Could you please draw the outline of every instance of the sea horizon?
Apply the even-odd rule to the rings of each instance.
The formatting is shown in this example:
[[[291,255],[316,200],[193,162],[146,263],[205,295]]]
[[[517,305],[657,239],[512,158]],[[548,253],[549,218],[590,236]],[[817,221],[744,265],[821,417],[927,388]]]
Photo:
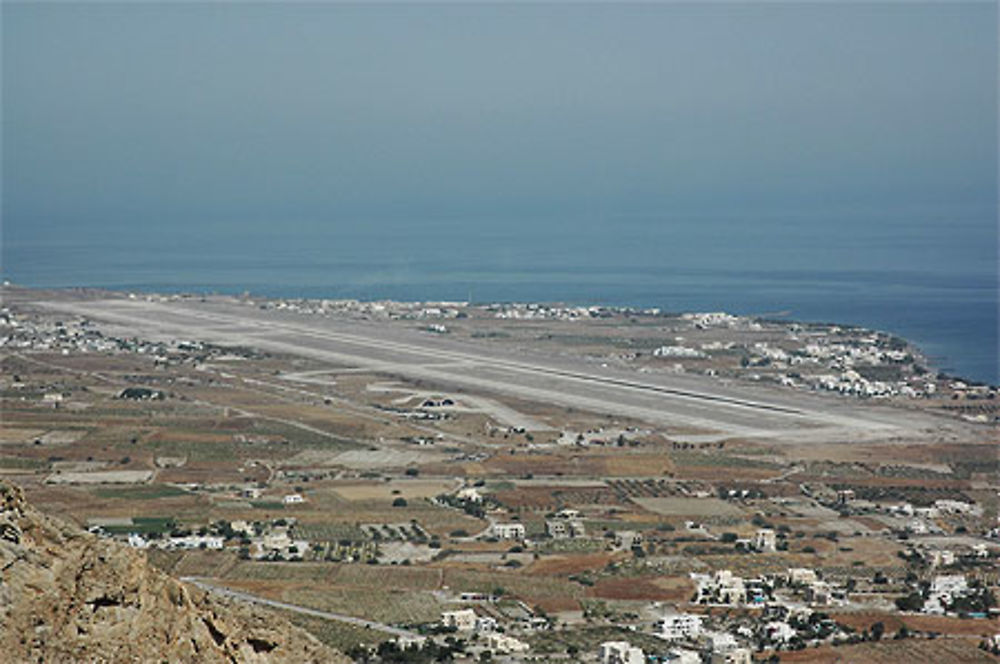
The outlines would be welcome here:
[[[814,268],[779,260],[780,254],[802,252],[793,240],[769,251],[760,250],[748,268],[727,267],[725,257],[708,259],[671,249],[669,260],[657,260],[658,251],[646,249],[608,227],[590,229],[560,243],[558,229],[536,230],[537,246],[525,251],[518,232],[496,235],[483,247],[471,236],[438,228],[422,236],[409,234],[400,241],[379,241],[381,231],[336,233],[320,232],[277,237],[271,234],[237,233],[217,228],[186,239],[155,233],[144,238],[127,233],[88,244],[77,237],[61,243],[6,242],[3,251],[3,277],[20,286],[43,288],[97,288],[136,292],[250,294],[263,297],[416,301],[539,302],[650,308],[674,312],[719,310],[734,314],[867,327],[903,337],[919,348],[934,369],[967,380],[1000,385],[997,365],[996,280],[983,267],[970,261],[941,263],[913,270],[915,253],[949,250],[938,238],[926,238],[935,247],[915,246],[894,255],[897,261],[878,260],[877,244],[864,253],[853,247],[831,249],[831,260]],[[605,247],[603,263],[577,261],[575,243]],[[648,234],[646,245],[660,243],[662,234]],[[854,265],[867,260],[873,265],[867,271]],[[830,267],[850,260],[841,270]],[[687,238],[704,247],[703,240]]]

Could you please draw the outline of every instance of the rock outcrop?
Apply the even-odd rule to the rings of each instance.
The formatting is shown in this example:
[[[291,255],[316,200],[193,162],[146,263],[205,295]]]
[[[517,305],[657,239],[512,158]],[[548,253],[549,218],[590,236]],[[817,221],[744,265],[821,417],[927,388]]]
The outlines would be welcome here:
[[[0,661],[11,662],[345,662],[349,660],[281,618],[260,609],[218,599],[174,579],[149,565],[142,553],[41,514],[25,502],[20,489],[0,482]]]

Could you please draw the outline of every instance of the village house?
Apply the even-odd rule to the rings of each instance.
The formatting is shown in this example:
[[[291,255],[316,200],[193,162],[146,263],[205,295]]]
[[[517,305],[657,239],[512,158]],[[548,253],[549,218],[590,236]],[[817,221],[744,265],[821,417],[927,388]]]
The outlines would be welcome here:
[[[660,637],[667,640],[694,639],[700,635],[702,630],[702,618],[698,615],[686,613],[667,613],[654,624],[655,634]]]
[[[708,604],[738,605],[746,602],[747,596],[747,590],[743,579],[735,575],[729,570],[719,570],[711,577],[706,575],[693,573],[692,578],[698,583],[697,596],[697,603]]]
[[[936,575],[932,581],[923,608],[924,613],[939,615],[945,614],[948,606],[957,598],[967,593],[969,588],[967,579],[964,574],[954,574],[952,575]]]
[[[585,536],[585,529],[583,523],[577,520],[561,519],[551,519],[546,521],[546,532],[552,539],[571,539]]]
[[[441,626],[448,628],[453,628],[459,631],[473,631],[476,627],[477,617],[475,612],[471,609],[461,609],[461,610],[441,612]]]
[[[930,565],[933,567],[953,565],[956,561],[956,557],[953,551],[947,550],[935,550],[930,552],[929,559]]]
[[[805,597],[806,601],[815,606],[828,606],[833,602],[834,594],[832,586],[828,583],[823,581],[815,581],[808,586],[805,593]]]
[[[624,641],[610,641],[599,644],[599,659],[602,664],[645,664],[645,656],[641,648],[635,647]]]
[[[489,633],[497,630],[498,624],[497,620],[490,616],[477,616],[475,623],[475,631],[478,633]]]
[[[476,503],[481,503],[483,499],[482,496],[475,487],[465,487],[457,492],[456,497],[460,500],[464,500]]]
[[[51,392],[43,395],[42,402],[47,405],[50,405],[54,408],[58,408],[59,406],[64,400],[63,394],[56,392]]]
[[[787,623],[782,621],[774,621],[767,623],[764,627],[764,632],[771,643],[786,643],[796,636],[796,630]]]
[[[702,664],[702,657],[698,652],[682,648],[673,648],[668,653],[668,660],[669,664]]]
[[[710,657],[721,654],[725,654],[738,648],[738,643],[733,635],[727,632],[722,632],[714,631],[712,632],[704,632],[701,637],[701,641],[702,651]]]
[[[519,523],[509,523],[503,524],[497,523],[492,526],[491,531],[492,535],[503,540],[521,540],[525,538],[526,531],[524,525]]]
[[[837,491],[837,504],[842,505],[847,505],[854,501],[856,497],[855,491],[850,489],[843,489]]]
[[[249,522],[244,520],[235,520],[230,522],[230,528],[234,533],[247,536],[252,536],[255,532],[253,525]]]
[[[488,636],[487,641],[487,647],[496,653],[509,654],[526,653],[530,648],[528,644],[513,637],[498,633],[493,633]]]
[[[710,660],[711,664],[753,664],[752,652],[746,648],[739,647],[723,653],[713,653]]]
[[[770,529],[760,529],[755,534],[753,541],[753,548],[759,552],[776,552],[777,548],[777,542],[775,530]]]
[[[169,548],[182,549],[197,549],[202,548],[216,550],[221,550],[224,546],[224,538],[220,536],[198,535],[188,535],[190,536],[173,537],[167,540]]]
[[[815,571],[808,568],[789,568],[786,577],[786,582],[790,585],[809,585],[814,583],[819,580]]]
[[[614,537],[614,544],[615,548],[626,550],[634,548],[642,544],[643,540],[643,536],[640,532],[629,530],[615,532]]]

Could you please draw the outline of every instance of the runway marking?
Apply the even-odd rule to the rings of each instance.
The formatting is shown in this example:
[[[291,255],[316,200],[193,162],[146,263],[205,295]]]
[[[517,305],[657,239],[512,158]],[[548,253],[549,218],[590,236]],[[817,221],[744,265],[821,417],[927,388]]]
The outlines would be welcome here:
[[[233,325],[237,322],[261,329],[265,333],[276,329],[289,331],[315,338],[338,341],[381,350],[392,349],[417,355],[427,355],[433,358],[447,357],[460,364],[471,363],[506,368],[518,371],[573,379],[584,382],[617,386],[639,391],[651,392],[689,399],[719,403],[746,408],[806,417],[813,415],[802,410],[729,397],[717,396],[694,391],[658,386],[645,383],[564,370],[555,369],[507,360],[497,360],[456,351],[432,349],[391,341],[369,341],[357,336],[338,332],[322,331],[283,322],[266,322],[240,318],[225,314],[213,314],[163,307],[169,311],[200,319]],[[447,364],[431,362],[425,366],[443,367]]]
[[[771,414],[814,424],[810,431],[817,432],[828,429],[829,425],[852,430],[859,428],[859,420],[839,415],[763,403],[746,399],[708,394],[694,390],[661,386],[642,382],[529,364],[451,350],[430,348],[394,341],[365,338],[354,334],[317,329],[286,322],[256,320],[231,314],[201,312],[185,308],[144,302],[100,301],[96,313],[88,306],[63,303],[46,303],[51,307],[68,309],[94,317],[123,321],[161,329],[185,328],[184,318],[260,330],[260,335],[246,334],[252,339],[285,349],[291,354],[320,354],[325,360],[333,357],[346,364],[362,364],[392,373],[423,371],[424,377],[447,381],[457,381],[523,396],[529,394],[543,402],[567,403],[566,398],[572,397],[570,405],[589,404],[584,408],[605,412],[610,408],[619,413],[668,423],[686,422],[743,436],[779,435],[789,431],[780,426],[754,428],[711,414],[687,415],[667,410],[661,411],[655,406],[631,404],[612,397],[566,393],[557,386],[530,386],[516,382],[516,377],[485,379],[465,373],[449,374],[435,371],[438,367],[398,361],[384,361],[368,355],[294,345],[273,335],[289,334],[380,351],[393,351],[440,360],[449,359],[466,366],[470,364],[603,387],[664,396],[680,401],[704,405],[718,404],[734,409]],[[864,428],[884,430],[896,428],[889,424],[865,419]],[[169,320],[159,322],[154,318],[158,313]]]

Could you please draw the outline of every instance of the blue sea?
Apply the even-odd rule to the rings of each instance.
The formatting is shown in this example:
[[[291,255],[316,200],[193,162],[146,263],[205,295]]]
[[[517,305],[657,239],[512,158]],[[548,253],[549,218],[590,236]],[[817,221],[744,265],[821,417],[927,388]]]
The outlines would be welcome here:
[[[859,325],[892,332],[916,343],[939,370],[976,381],[998,384],[997,234],[995,224],[976,218],[896,218],[875,223],[856,213],[846,221],[812,216],[807,223],[794,214],[752,221],[735,215],[699,218],[539,219],[352,220],[255,224],[239,223],[108,225],[6,233],[2,253],[4,278],[21,285],[41,287],[85,286],[163,292],[249,292],[266,296],[416,300],[537,301],[657,307],[672,311],[717,311]]]

